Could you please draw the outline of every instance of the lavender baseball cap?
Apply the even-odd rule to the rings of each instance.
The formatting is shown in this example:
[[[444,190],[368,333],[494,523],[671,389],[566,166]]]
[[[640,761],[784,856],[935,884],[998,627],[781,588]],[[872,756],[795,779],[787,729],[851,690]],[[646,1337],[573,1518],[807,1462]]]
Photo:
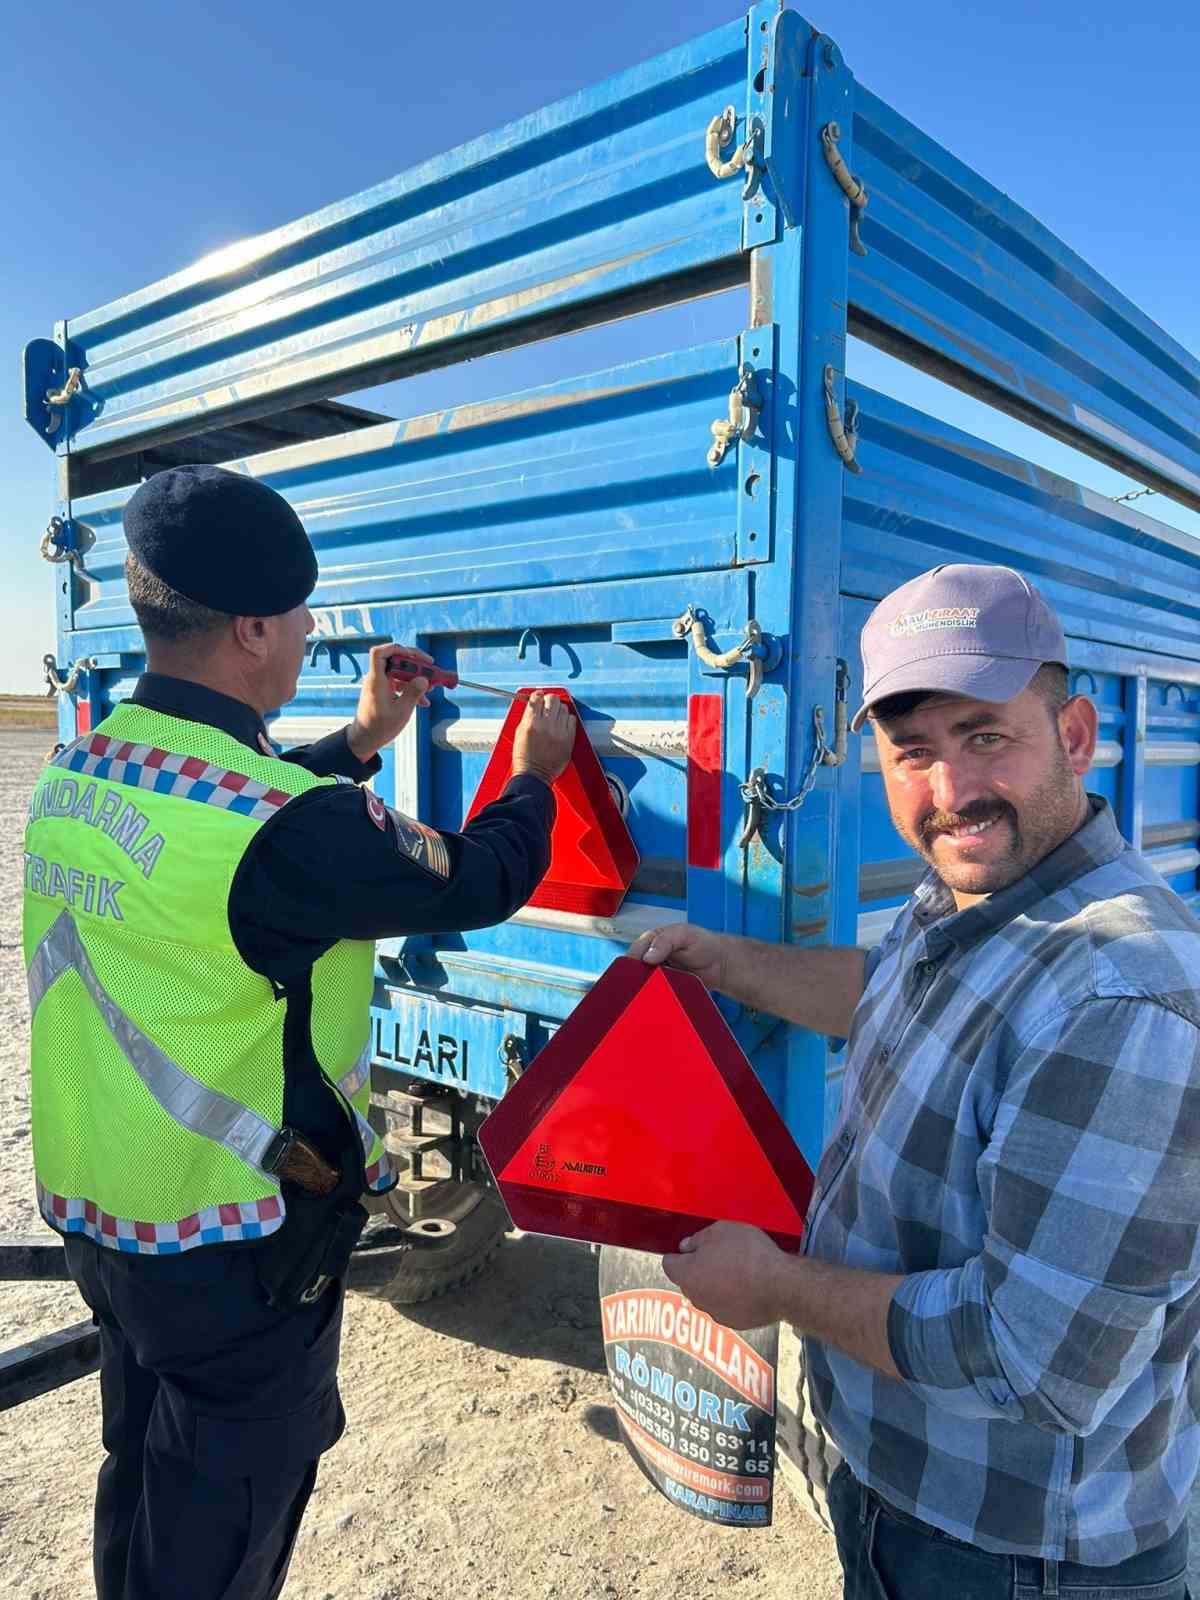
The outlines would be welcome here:
[[[1067,664],[1065,639],[1059,620],[1034,587],[1015,570],[1004,566],[954,564],[938,566],[896,589],[878,604],[864,627],[861,639],[864,689],[863,702],[850,725],[855,732],[861,728],[872,706],[894,695],[922,691],[956,695],[993,702],[1008,701],[1023,691],[1043,663]]]

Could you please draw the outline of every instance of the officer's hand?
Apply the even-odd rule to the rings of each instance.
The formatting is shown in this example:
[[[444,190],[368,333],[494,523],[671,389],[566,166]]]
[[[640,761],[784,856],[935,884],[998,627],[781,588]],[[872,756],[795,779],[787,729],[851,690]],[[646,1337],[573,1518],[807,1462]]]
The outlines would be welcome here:
[[[723,1325],[740,1330],[765,1326],[784,1318],[788,1308],[790,1270],[795,1262],[764,1233],[743,1223],[719,1222],[682,1241],[678,1252],[664,1257],[661,1265],[668,1278],[679,1287],[692,1304]]]
[[[346,732],[351,751],[359,761],[366,762],[403,730],[419,705],[427,705],[428,680],[420,676],[396,688],[386,673],[386,660],[397,647],[395,643],[388,642],[371,647],[367,671],[362,682],[356,716]],[[405,652],[432,663],[432,658],[425,653],[406,646]]]
[[[576,720],[563,701],[556,696],[535,691],[531,696],[515,735],[512,768],[513,774],[532,773],[551,785],[569,763],[576,735]]]
[[[695,974],[711,989],[724,989],[726,943],[723,936],[705,928],[685,923],[663,925],[641,935],[630,947],[628,955],[652,965],[665,964]]]

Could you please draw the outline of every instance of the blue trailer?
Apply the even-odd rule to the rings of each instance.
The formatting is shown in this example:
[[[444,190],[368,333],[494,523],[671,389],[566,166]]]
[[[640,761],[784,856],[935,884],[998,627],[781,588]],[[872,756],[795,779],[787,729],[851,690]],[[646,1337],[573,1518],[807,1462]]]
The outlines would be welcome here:
[[[506,1222],[473,1145],[477,1123],[632,936],[679,918],[772,941],[874,943],[918,876],[890,826],[871,744],[845,734],[860,685],[856,636],[878,597],[938,561],[1007,561],[1034,579],[1061,614],[1069,634],[1074,684],[1099,702],[1102,733],[1092,783],[1173,887],[1194,902],[1200,861],[1200,545],[1185,534],[845,378],[847,335],[856,335],[1193,508],[1200,508],[1200,365],[1033,218],[856,81],[832,39],[770,2],[725,27],[343,202],[216,255],[35,339],[25,352],[25,416],[56,457],[57,493],[42,552],[55,563],[61,739],[74,739],[132,689],[143,655],[123,584],[122,507],[139,480],[178,461],[217,461],[270,483],[298,508],[320,556],[316,633],[297,699],[273,721],[279,742],[300,743],[347,720],[371,643],[395,636],[473,681],[570,689],[642,859],[626,903],[608,919],[534,908],[479,934],[401,939],[381,946],[373,1016],[377,1112],[405,1169],[393,1219],[399,1238],[440,1238],[440,1252],[398,1249],[372,1287],[411,1301],[472,1276],[494,1248]],[[500,397],[396,417],[337,397],[731,289],[722,337]],[[376,786],[390,803],[446,829],[460,826],[501,725],[501,702],[467,690],[425,712],[390,752]],[[841,1056],[824,1038],[727,1005],[736,1034],[812,1166],[837,1102]],[[692,728],[721,741],[718,768],[699,782]]]

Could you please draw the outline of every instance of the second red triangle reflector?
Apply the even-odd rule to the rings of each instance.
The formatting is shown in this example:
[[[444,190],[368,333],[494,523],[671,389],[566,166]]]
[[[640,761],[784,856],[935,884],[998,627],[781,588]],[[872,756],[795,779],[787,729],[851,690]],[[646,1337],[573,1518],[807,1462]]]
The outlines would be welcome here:
[[[682,1237],[720,1219],[758,1226],[786,1250],[798,1247],[813,1181],[811,1171],[701,981],[688,974],[620,957],[606,972],[478,1130],[482,1148],[515,1225],[526,1230],[665,1254],[676,1249]]]
[[[608,918],[616,913],[632,881],[639,859],[634,841],[616,803],[574,703],[565,689],[544,690],[564,700],[577,718],[577,729],[570,763],[554,785],[557,815],[551,838],[551,863],[546,875],[529,901],[530,906]],[[511,775],[514,738],[530,690],[522,689],[511,707],[467,815],[468,822],[487,804],[500,796]]]

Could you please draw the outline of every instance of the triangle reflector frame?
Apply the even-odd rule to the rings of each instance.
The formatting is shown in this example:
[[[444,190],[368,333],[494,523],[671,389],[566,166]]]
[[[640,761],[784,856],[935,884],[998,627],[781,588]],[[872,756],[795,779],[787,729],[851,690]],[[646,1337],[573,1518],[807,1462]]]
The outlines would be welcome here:
[[[639,862],[636,846],[621,814],[570,694],[560,687],[541,690],[562,699],[577,718],[577,729],[570,764],[553,785],[558,811],[551,838],[551,862],[546,875],[527,905],[584,915],[610,917],[616,913],[629,888]],[[523,687],[511,706],[466,818],[468,823],[484,806],[500,796],[511,776],[514,738],[531,690]]]
[[[528,1231],[659,1253],[674,1251],[683,1237],[719,1219],[759,1226],[786,1250],[798,1248],[813,1184],[812,1173],[702,982],[692,975],[623,957],[616,960],[482,1124],[478,1139],[515,1225]]]

